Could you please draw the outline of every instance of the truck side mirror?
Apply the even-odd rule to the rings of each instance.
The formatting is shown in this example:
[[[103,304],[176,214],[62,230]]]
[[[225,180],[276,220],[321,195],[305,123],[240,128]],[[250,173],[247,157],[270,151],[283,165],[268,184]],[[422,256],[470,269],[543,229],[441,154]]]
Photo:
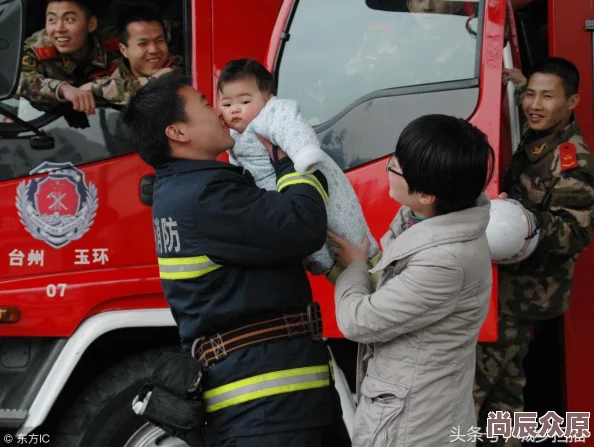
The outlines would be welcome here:
[[[0,100],[7,98],[12,96],[17,86],[20,74],[21,55],[21,51],[23,39],[24,19],[24,11],[22,0],[0,0]]]

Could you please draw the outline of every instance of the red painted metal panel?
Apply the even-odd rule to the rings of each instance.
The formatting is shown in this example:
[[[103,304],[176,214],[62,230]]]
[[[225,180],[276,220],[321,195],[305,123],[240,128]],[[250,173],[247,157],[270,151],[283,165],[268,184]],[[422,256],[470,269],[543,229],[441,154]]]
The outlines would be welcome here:
[[[594,303],[592,275],[594,268],[594,248],[590,247],[579,259],[575,270],[571,303],[564,316],[564,339],[567,411],[587,411],[594,412],[594,388],[591,381],[594,374],[594,360],[592,344],[594,337],[594,326],[591,319],[594,314]],[[576,110],[577,119],[590,149],[594,148],[594,123],[593,108],[592,33],[585,31],[585,20],[594,18],[594,2],[590,0],[572,0],[570,8],[565,0],[549,0],[549,46],[551,56],[557,56],[569,59],[577,66],[580,73],[580,94],[581,100]]]
[[[194,86],[203,93],[209,102],[213,104],[212,88],[213,79],[212,74],[212,49],[213,45],[212,38],[212,7],[211,0],[194,0],[192,11],[192,43],[193,53],[192,78],[194,81]]]
[[[97,191],[97,204],[96,215],[87,232],[79,239],[57,248],[33,237],[21,222],[15,204],[19,183],[21,188],[40,176],[0,183],[0,211],[3,240],[0,263],[0,276],[2,283],[0,290],[0,307],[4,305],[18,306],[22,316],[18,324],[0,324],[0,336],[69,336],[87,316],[103,309],[166,307],[158,275],[150,208],[140,202],[139,191],[140,178],[153,172],[135,154],[81,167],[86,187]],[[8,256],[15,250],[24,254],[21,266],[17,257]],[[29,253],[43,253],[37,257],[30,257]]]
[[[271,40],[271,35],[283,0],[262,0],[246,2],[239,2],[235,0],[217,0],[212,2],[213,14],[213,64],[212,68],[213,88],[213,97],[216,97],[216,83],[221,71],[227,62],[234,59],[243,58],[253,58],[265,64],[266,50]]]

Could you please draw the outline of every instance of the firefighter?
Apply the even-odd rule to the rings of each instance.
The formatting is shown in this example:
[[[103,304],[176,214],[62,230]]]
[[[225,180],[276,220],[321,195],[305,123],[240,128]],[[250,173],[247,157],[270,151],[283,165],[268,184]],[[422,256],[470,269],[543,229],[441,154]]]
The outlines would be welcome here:
[[[47,0],[46,27],[26,39],[22,61],[22,70],[17,95],[28,99],[41,109],[46,110],[63,102],[71,102],[75,111],[94,114],[96,105],[92,94],[79,88],[84,83],[95,77],[110,74],[115,69],[114,60],[119,56],[118,40],[113,29],[97,30],[97,18],[93,13],[87,0]]]
[[[187,77],[176,72],[151,81],[136,93],[123,113],[123,120],[129,129],[131,141],[143,160],[156,169],[152,212],[161,281],[179,332],[183,351],[193,355],[202,365],[202,397],[206,410],[205,434],[208,446],[322,446],[330,427],[341,415],[333,382],[329,353],[321,338],[321,318],[318,307],[313,304],[311,291],[302,259],[321,248],[325,241],[327,224],[325,205],[328,196],[326,180],[321,173],[298,175],[286,154],[269,147],[277,177],[277,191],[259,190],[250,174],[242,168],[218,161],[217,157],[233,145],[233,139],[219,112],[212,108],[202,94],[192,88]]]
[[[504,83],[510,80],[517,85],[516,92],[527,120],[527,126],[519,147],[506,170],[500,199],[508,197],[518,201],[535,216],[540,234],[538,244],[532,255],[520,262],[499,267],[499,337],[496,343],[479,343],[477,347],[477,361],[474,394],[480,425],[485,428],[490,411],[492,418],[497,415],[496,411],[509,412],[513,425],[520,425],[514,418],[514,413],[523,411],[523,390],[526,382],[522,363],[528,351],[531,334],[537,322],[557,317],[565,311],[569,305],[574,267],[579,254],[590,245],[594,223],[594,160],[581,134],[573,112],[578,103],[579,72],[571,62],[558,58],[551,58],[536,68],[528,80],[517,69],[504,71]],[[520,439],[512,436],[504,445],[520,446]],[[484,439],[485,443],[490,445],[492,440]]]

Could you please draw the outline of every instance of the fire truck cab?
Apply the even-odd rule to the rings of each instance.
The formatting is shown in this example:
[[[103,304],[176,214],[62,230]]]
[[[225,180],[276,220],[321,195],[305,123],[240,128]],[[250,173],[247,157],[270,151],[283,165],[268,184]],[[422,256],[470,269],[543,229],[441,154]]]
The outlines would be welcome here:
[[[96,115],[75,114],[67,102],[43,111],[25,97],[14,97],[19,74],[23,40],[45,26],[45,0],[0,0],[0,154],[0,430],[18,433],[51,433],[52,441],[61,446],[123,446],[182,445],[131,412],[131,401],[163,352],[179,348],[179,337],[159,281],[151,213],[153,171],[133,153],[121,130],[118,107],[99,100]],[[354,186],[374,235],[380,239],[399,206],[389,199],[385,165],[404,126],[416,117],[430,113],[444,113],[467,119],[486,133],[497,154],[496,174],[486,193],[492,198],[498,196],[500,175],[519,141],[521,117],[513,100],[513,91],[500,85],[503,66],[529,68],[548,54],[566,57],[578,65],[583,79],[578,119],[591,147],[594,142],[592,122],[592,38],[584,23],[594,15],[590,0],[574,0],[569,14],[558,0],[498,0],[442,1],[452,7],[444,13],[412,11],[410,0],[255,0],[148,0],[162,12],[171,54],[184,56],[187,73],[212,104],[217,104],[216,82],[221,69],[231,58],[250,57],[263,61],[275,74],[278,96],[296,99],[318,134],[321,146],[345,171]],[[547,363],[564,406],[587,412],[592,406],[594,391],[582,389],[594,371],[594,363],[580,355],[594,335],[587,316],[593,310],[587,268],[594,265],[594,253],[587,251],[578,264],[572,305],[564,318],[547,329],[557,344]],[[323,278],[311,277],[315,298],[323,308],[324,334],[335,358],[337,383],[347,428],[351,434],[355,405],[353,398],[354,344],[343,339],[334,319],[333,287]],[[147,3],[141,0],[105,0],[96,4],[100,26],[112,25],[124,8]],[[489,342],[497,338],[497,290],[494,286],[491,310],[479,338]]]

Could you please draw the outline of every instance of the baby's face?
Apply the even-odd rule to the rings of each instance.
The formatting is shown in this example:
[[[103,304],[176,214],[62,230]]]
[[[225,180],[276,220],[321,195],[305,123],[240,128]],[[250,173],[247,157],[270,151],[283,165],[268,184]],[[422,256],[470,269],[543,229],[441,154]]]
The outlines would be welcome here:
[[[252,78],[248,78],[225,84],[220,92],[219,107],[223,115],[223,118],[228,127],[242,133],[252,120],[258,115],[272,95],[269,93],[262,93],[258,87],[256,79]]]

